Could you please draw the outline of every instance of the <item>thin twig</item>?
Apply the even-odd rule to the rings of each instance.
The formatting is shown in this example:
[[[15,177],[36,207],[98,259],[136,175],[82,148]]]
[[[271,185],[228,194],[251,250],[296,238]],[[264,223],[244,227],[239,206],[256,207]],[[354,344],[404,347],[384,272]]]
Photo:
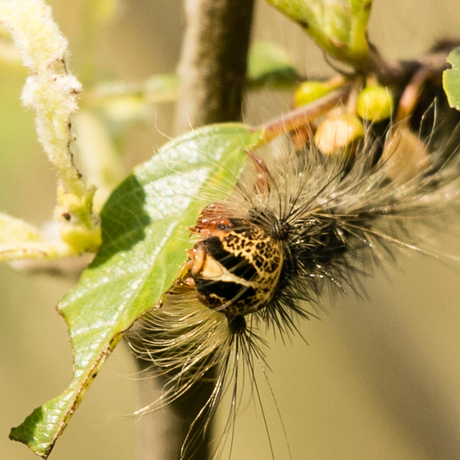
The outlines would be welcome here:
[[[287,132],[300,128],[302,125],[310,123],[317,118],[326,113],[336,106],[344,103],[347,99],[352,88],[352,84],[345,84],[340,88],[309,104],[287,113],[258,127],[257,129],[264,128],[263,142],[266,143],[278,136]]]

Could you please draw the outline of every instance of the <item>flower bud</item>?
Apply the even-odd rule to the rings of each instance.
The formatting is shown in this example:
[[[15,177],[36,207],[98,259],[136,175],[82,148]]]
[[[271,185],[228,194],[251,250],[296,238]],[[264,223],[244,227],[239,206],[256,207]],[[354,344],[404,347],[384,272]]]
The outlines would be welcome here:
[[[356,109],[359,116],[363,119],[373,122],[377,122],[389,118],[392,114],[394,105],[391,91],[387,88],[379,85],[365,87],[358,96]]]
[[[308,104],[324,96],[331,91],[331,88],[327,87],[324,82],[316,81],[305,81],[299,86],[294,95],[294,100],[296,107]]]
[[[339,115],[331,116],[321,122],[318,127],[314,136],[315,142],[319,150],[324,154],[329,155],[339,153],[339,150],[347,146],[353,142],[364,137],[364,128],[358,117],[352,114],[346,113]]]

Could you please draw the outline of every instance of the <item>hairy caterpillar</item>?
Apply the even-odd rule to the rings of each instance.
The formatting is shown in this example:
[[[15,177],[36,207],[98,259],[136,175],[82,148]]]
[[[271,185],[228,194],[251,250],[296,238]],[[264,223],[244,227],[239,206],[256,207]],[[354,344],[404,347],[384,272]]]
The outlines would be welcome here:
[[[242,367],[247,366],[250,377],[258,365],[264,362],[263,339],[259,337],[259,329],[264,325],[283,334],[297,331],[297,320],[314,314],[325,291],[361,293],[360,274],[368,272],[372,264],[392,254],[399,247],[424,251],[417,242],[417,233],[406,223],[409,217],[423,225],[433,223],[428,215],[438,214],[456,202],[460,191],[458,175],[459,168],[457,150],[458,132],[446,130],[447,120],[430,120],[435,108],[423,114],[427,120],[417,136],[404,123],[386,125],[381,135],[377,126],[370,126],[364,139],[353,150],[326,156],[312,140],[298,150],[286,139],[287,145],[271,148],[267,154],[248,152],[253,171],[245,171],[232,195],[225,200],[211,204],[203,210],[192,230],[196,241],[177,281],[145,323],[149,332],[141,346],[133,345],[137,352],[171,375],[161,398],[149,408],[157,408],[180,397],[197,382],[208,377],[211,369],[218,368],[213,391],[200,415],[200,423],[206,428],[226,387],[233,391],[232,411],[236,410],[237,380]],[[400,160],[409,147],[417,154]],[[194,440],[189,438],[185,447]]]

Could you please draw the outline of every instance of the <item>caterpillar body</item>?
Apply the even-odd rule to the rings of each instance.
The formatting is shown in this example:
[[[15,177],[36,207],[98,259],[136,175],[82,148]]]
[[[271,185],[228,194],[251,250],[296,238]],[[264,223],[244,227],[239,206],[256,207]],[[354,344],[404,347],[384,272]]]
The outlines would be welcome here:
[[[385,257],[393,257],[394,250],[404,248],[425,252],[417,241],[417,225],[433,225],[433,215],[440,216],[457,205],[460,192],[458,141],[460,137],[457,130],[450,131],[430,115],[425,114],[431,127],[426,133],[414,134],[407,123],[387,124],[382,134],[372,125],[363,140],[342,154],[325,155],[312,140],[300,148],[288,138],[270,148],[266,154],[248,152],[250,167],[239,179],[233,193],[224,200],[212,203],[202,211],[191,231],[195,242],[177,280],[145,322],[142,342],[133,344],[136,353],[168,374],[162,397],[143,411],[155,409],[180,397],[200,380],[210,378],[210,371],[215,369],[213,390],[195,423],[205,430],[226,388],[232,390],[231,420],[236,409],[236,383],[241,365],[249,369],[249,376],[265,360],[260,329],[262,325],[285,334],[296,332],[299,319],[315,316],[325,292],[363,294],[360,276]],[[182,459],[195,439],[191,434],[183,446]]]

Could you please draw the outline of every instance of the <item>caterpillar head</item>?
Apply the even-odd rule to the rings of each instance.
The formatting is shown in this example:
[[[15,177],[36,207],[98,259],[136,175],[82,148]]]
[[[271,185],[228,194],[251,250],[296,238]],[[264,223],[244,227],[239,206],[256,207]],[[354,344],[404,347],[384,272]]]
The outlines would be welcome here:
[[[184,283],[195,288],[198,300],[211,309],[223,312],[228,316],[240,316],[259,310],[268,304],[273,297],[282,269],[284,256],[281,242],[250,219],[233,218],[222,204],[208,206],[202,213],[197,224],[192,231],[202,237],[189,252],[189,259],[185,266],[185,272],[182,278]]]

